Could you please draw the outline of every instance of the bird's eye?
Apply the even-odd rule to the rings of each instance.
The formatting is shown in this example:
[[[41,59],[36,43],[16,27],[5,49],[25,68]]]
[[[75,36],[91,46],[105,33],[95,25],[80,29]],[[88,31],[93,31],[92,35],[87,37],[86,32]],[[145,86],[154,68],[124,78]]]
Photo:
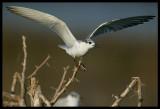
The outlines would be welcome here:
[[[92,42],[89,42],[90,45]]]

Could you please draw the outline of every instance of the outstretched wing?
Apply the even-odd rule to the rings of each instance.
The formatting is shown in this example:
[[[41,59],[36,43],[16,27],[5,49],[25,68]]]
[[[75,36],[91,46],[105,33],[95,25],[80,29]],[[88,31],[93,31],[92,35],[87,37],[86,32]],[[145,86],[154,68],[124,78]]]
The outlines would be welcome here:
[[[122,18],[124,19],[112,20],[113,21],[103,23],[96,28],[89,36],[88,38],[90,38],[90,39],[102,34],[109,32],[114,31],[114,32],[128,27],[134,26],[140,24],[144,24],[142,23],[147,22],[151,19],[154,19],[152,18],[156,16],[135,16],[137,17]]]
[[[67,25],[61,20],[57,18],[56,17],[46,13],[42,12],[32,9],[21,7],[13,6],[10,6],[6,7],[7,9],[13,13],[14,13],[19,16],[21,16],[28,19],[38,22],[49,27],[50,28],[60,36],[68,47],[72,47],[77,40],[76,39],[72,34]]]

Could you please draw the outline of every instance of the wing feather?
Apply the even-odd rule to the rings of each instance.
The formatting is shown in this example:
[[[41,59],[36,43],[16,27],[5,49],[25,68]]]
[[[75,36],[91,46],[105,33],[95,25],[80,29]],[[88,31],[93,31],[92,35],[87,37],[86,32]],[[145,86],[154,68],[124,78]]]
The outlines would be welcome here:
[[[114,31],[113,32],[124,29],[125,28],[134,26],[139,24],[143,24],[144,22],[148,22],[149,20],[154,18],[156,16],[135,16],[137,17],[122,18],[124,19],[112,20],[113,21],[103,23],[100,25],[90,34],[88,38],[90,38],[90,39],[102,34],[110,32]]]
[[[38,11],[33,9],[21,7],[13,6],[9,6],[5,8],[7,8],[7,9],[13,13],[14,13],[19,16],[35,21],[47,26],[48,27],[50,28],[60,36],[68,47],[72,47],[77,40],[76,39],[72,34],[67,25],[61,20],[57,18],[56,17],[46,13]]]

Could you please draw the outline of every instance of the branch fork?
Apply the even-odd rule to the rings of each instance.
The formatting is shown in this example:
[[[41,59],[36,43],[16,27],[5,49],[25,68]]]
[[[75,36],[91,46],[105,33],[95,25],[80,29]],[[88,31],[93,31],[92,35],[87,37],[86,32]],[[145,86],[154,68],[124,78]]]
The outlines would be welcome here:
[[[51,107],[58,99],[67,89],[71,84],[74,80],[78,81],[80,80],[76,79],[76,75],[79,69],[87,70],[82,66],[82,59],[80,59],[78,63],[80,65],[78,66],[73,68],[73,72],[72,76],[64,86],[65,81],[66,82],[65,78],[67,73],[67,71],[69,68],[69,66],[63,68],[64,70],[64,72],[60,83],[56,90],[54,95],[50,101],[43,95],[40,84],[39,83],[36,78],[36,75],[40,68],[44,65],[50,66],[47,62],[50,58],[49,54],[48,57],[38,66],[36,68],[31,75],[26,78],[25,78],[27,62],[27,53],[26,38],[27,37],[23,36],[22,37],[23,42],[22,40],[24,54],[24,58],[22,64],[23,68],[21,73],[17,72],[15,72],[13,76],[13,80],[11,88],[11,94],[3,91],[3,97],[9,98],[10,101],[3,101],[3,106],[21,106],[26,107],[26,101],[25,103],[26,97],[26,91],[30,98],[30,102],[31,106],[37,107],[44,106]],[[15,90],[17,82],[17,80],[19,80],[21,87],[20,95],[15,95]],[[30,84],[29,84],[28,88],[26,88],[26,80],[30,80]],[[27,89],[27,91],[25,90]]]

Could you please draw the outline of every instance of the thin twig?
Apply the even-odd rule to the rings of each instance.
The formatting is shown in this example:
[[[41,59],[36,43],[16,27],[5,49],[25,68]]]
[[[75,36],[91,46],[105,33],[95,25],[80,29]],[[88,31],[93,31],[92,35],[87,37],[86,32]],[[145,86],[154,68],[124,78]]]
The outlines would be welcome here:
[[[26,42],[26,37],[24,36],[22,36],[23,41],[23,45],[24,57],[22,65],[23,67],[21,75],[21,82],[20,80],[21,86],[21,91],[20,95],[21,99],[20,102],[22,103],[19,103],[23,106],[26,106],[25,99],[25,76],[27,61],[27,49],[25,48],[27,48],[26,44],[25,40]]]
[[[46,59],[39,65],[31,75],[26,78],[27,79],[31,78],[32,76],[36,75],[37,71],[47,62],[50,57],[50,55],[48,55]]]
[[[51,104],[50,103],[42,93],[39,94],[39,98],[41,98],[44,103],[45,103],[47,107],[51,107]]]
[[[17,81],[18,79],[21,84],[22,79],[21,74],[19,72],[15,72],[13,77],[13,81],[11,87],[11,93],[14,94],[15,92],[15,90]]]
[[[128,94],[131,89],[136,83],[137,82],[135,78],[133,81],[132,79],[132,81],[128,87],[126,89],[119,97],[117,96],[115,96],[116,100],[113,104],[112,107],[117,107],[118,106],[120,101]]]
[[[39,99],[39,101],[43,101],[47,106],[48,107],[52,106],[51,105],[50,103],[42,93],[40,85],[38,85],[36,91],[35,95],[37,95],[37,99]],[[39,103],[42,105],[42,102]],[[34,100],[34,102],[35,102],[35,101]]]
[[[70,80],[69,78],[69,80],[65,85],[61,91],[49,102],[52,104],[54,104],[58,99],[70,85],[74,80],[79,69],[80,69],[82,60],[79,61],[79,66],[78,67],[74,67],[73,74],[71,78]]]
[[[137,79],[138,89],[137,91],[138,95],[138,105],[136,106],[141,107],[142,105],[142,100],[143,102],[142,95],[142,83],[139,77],[135,78]]]
[[[15,93],[15,89],[16,85],[17,77],[18,72],[15,72],[13,77],[13,81],[11,87],[11,93],[15,94],[13,93]]]
[[[117,107],[118,106],[120,101],[126,96],[135,85],[136,84],[138,84],[138,92],[137,90],[138,94],[138,106],[139,108],[142,104],[142,97],[141,88],[141,84],[142,84],[139,77],[132,77],[132,81],[123,93],[119,96],[115,96],[116,99],[112,106],[113,107]]]
[[[3,92],[3,96],[5,96],[13,100],[17,100],[18,101],[20,106],[26,106],[25,99],[25,76],[26,68],[27,62],[26,64],[27,60],[27,51],[26,47],[27,49],[26,42],[25,43],[26,39],[25,36],[22,36],[22,41],[23,39],[22,43],[23,45],[24,57],[22,65],[23,67],[22,69],[22,73],[21,74],[17,72],[14,74],[13,79],[12,85],[11,88],[11,92],[14,93],[15,93],[15,89],[17,78],[19,79],[21,87],[20,95],[18,96],[14,94],[10,94],[6,92]]]
[[[24,57],[22,65],[23,66],[22,71],[21,73],[17,72],[16,71],[13,77],[13,80],[11,88],[11,92],[14,93],[15,93],[15,89],[17,81],[18,80],[19,80],[21,87],[20,95],[11,94],[6,92],[3,92],[3,97],[7,97],[11,100],[19,101],[17,103],[12,101],[8,102],[7,101],[3,101],[3,105],[6,106],[26,106],[25,100],[26,100],[25,96],[26,90],[25,84],[25,80],[31,78],[31,84],[28,89],[30,91],[26,92],[30,95],[31,106],[42,106],[44,102],[47,105],[44,105],[49,107],[57,101],[57,100],[64,92],[70,85],[74,80],[78,80],[77,81],[79,80],[75,78],[77,73],[80,68],[84,70],[86,70],[81,63],[82,63],[82,59],[79,60],[79,66],[75,67],[74,66],[73,74],[71,78],[63,87],[63,82],[64,84],[66,74],[69,67],[68,65],[65,69],[64,67],[64,73],[60,83],[57,89],[56,90],[55,94],[51,101],[49,102],[42,93],[40,86],[36,80],[36,78],[34,77],[39,69],[45,64],[50,65],[46,63],[50,57],[48,54],[48,56],[34,71],[31,75],[26,78],[25,77],[27,62],[27,53],[26,38],[25,36],[22,36],[23,44]]]
[[[68,66],[64,68],[64,72],[60,83],[57,89],[56,90],[55,95],[54,93],[54,98],[55,98],[57,94],[58,94],[65,80],[65,78],[67,71],[69,67],[70,66]]]

